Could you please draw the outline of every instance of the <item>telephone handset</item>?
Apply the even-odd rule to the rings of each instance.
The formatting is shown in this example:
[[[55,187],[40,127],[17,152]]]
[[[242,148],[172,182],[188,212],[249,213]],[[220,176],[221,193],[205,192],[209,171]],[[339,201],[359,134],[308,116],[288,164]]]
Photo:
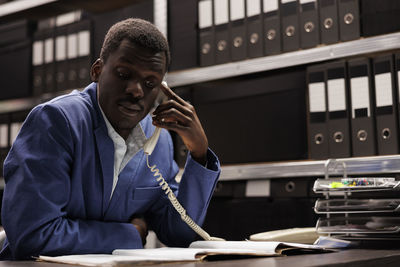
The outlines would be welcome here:
[[[160,172],[158,168],[154,165],[150,166],[149,161],[149,155],[151,155],[156,145],[161,132],[161,128],[156,127],[154,132],[152,136],[146,141],[143,147],[144,152],[146,156],[147,165],[150,170],[153,174],[160,186],[167,196],[173,206],[180,215],[182,220],[192,229],[205,240],[210,241],[223,241],[225,240],[220,238],[212,237],[197,224],[186,214],[186,210],[183,207],[179,202]],[[163,80],[163,85],[167,87],[167,83]]]

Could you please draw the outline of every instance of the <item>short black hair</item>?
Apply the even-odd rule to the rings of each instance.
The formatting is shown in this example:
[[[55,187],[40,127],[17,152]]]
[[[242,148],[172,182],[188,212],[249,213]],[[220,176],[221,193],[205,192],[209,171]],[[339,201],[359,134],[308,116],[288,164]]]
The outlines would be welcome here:
[[[102,59],[105,63],[110,54],[118,49],[122,41],[126,39],[136,45],[149,49],[155,53],[164,52],[166,57],[166,69],[167,71],[170,63],[170,52],[168,42],[165,36],[159,31],[155,25],[148,21],[137,18],[129,18],[116,23],[110,27],[105,37],[100,54],[100,59]]]

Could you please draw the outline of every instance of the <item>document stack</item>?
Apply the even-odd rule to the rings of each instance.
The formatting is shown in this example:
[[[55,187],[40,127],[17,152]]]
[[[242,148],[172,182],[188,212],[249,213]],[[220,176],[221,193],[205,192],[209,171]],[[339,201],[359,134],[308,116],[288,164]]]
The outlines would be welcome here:
[[[316,179],[313,189],[315,193],[320,193],[326,196],[324,199],[318,199],[315,204],[315,212],[321,215],[317,222],[316,228],[318,235],[328,235],[336,238],[345,240],[370,241],[400,241],[400,219],[399,215],[400,207],[400,198],[395,197],[400,189],[400,181],[392,177],[361,177],[351,178],[346,176],[345,163],[343,162],[344,173],[343,177],[337,178],[329,178],[329,165],[333,162],[337,165],[338,161],[332,160],[328,160],[326,164],[325,175],[325,179]]]

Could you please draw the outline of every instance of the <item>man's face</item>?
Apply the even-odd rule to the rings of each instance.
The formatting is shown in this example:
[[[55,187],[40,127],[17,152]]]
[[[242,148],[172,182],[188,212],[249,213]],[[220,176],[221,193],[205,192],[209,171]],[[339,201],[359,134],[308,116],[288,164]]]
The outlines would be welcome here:
[[[122,137],[126,139],[133,128],[147,115],[151,108],[159,91],[159,87],[161,83],[166,70],[166,58],[164,52],[154,53],[144,48],[135,45],[127,40],[123,40],[117,50],[110,54],[106,62],[98,61],[92,66],[92,78],[98,81],[98,96],[100,105],[106,116],[114,128]]]

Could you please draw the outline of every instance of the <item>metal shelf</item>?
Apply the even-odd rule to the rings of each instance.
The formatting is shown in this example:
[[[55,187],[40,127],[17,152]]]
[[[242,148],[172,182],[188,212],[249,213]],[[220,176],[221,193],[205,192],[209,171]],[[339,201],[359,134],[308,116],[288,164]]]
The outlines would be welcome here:
[[[310,160],[304,161],[283,162],[271,163],[263,163],[236,165],[230,165],[222,166],[222,170],[220,180],[243,180],[290,177],[323,177],[325,173],[324,171],[326,160],[320,160],[314,161]],[[364,175],[382,173],[388,174],[393,173],[400,173],[400,155],[392,155],[390,156],[356,157],[350,158],[336,159],[340,162],[342,161],[346,163],[347,175]],[[340,166],[335,170],[329,173],[332,175],[341,175],[343,171]]]
[[[238,62],[216,65],[208,67],[196,68],[168,73],[167,78],[168,84],[173,87],[193,84],[242,75],[271,70],[306,64],[347,57],[396,49],[400,49],[400,32],[372,37],[329,45],[321,46],[309,49],[258,58],[250,59]]]

